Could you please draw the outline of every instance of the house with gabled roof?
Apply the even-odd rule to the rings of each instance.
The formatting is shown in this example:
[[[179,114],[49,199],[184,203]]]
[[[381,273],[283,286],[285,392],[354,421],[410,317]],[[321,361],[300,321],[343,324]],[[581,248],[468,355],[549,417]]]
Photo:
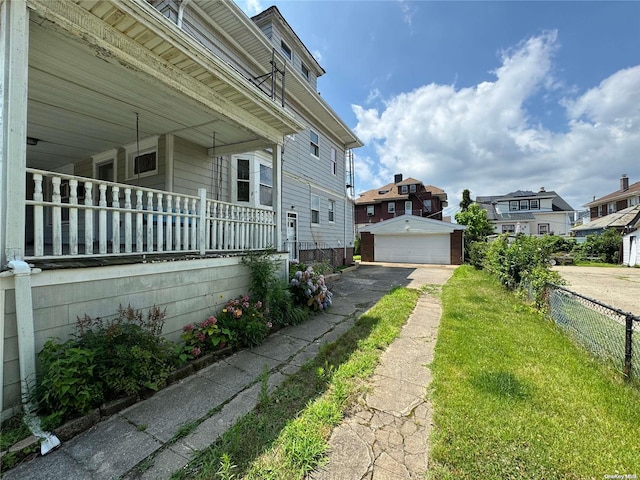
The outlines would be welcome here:
[[[403,179],[403,174],[396,174],[393,182],[381,187],[362,192],[355,201],[355,221],[358,232],[366,226],[403,215],[411,215],[438,220],[442,220],[442,213],[447,204],[447,195],[445,191],[432,185],[426,185],[421,181],[414,178]]]
[[[486,211],[488,220],[492,223],[497,234],[508,233],[521,233],[535,236],[548,234],[569,235],[574,215],[574,210],[560,195],[553,191],[547,191],[542,187],[538,192],[518,190],[505,195],[489,196],[478,196],[475,201]]]
[[[595,220],[628,208],[640,204],[640,181],[630,184],[628,176],[624,173],[620,179],[620,185],[619,189],[596,199],[584,205],[589,209],[591,221]]]
[[[178,340],[182,326],[213,314],[227,299],[249,292],[249,273],[241,259],[248,252],[275,249],[285,272],[287,259],[320,249],[330,262],[349,263],[353,247],[353,204],[346,160],[362,142],[317,92],[316,81],[325,72],[274,6],[251,19],[232,1],[191,2],[174,0],[71,1],[0,1],[0,77],[0,331],[0,408],[3,418],[20,408],[28,381],[35,377],[36,355],[48,338],[74,334],[76,319],[84,315],[106,318],[116,315],[118,303],[144,309],[155,305],[168,310],[163,334]]]

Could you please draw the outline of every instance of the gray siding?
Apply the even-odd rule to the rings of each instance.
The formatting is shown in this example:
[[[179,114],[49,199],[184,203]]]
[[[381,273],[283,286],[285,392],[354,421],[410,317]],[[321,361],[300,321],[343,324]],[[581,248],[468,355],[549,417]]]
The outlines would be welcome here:
[[[228,158],[210,158],[206,148],[189,142],[181,138],[175,136],[174,145],[174,169],[173,190],[177,193],[192,195],[197,195],[199,188],[206,188],[208,198],[224,201],[230,201],[229,187],[229,162]]]

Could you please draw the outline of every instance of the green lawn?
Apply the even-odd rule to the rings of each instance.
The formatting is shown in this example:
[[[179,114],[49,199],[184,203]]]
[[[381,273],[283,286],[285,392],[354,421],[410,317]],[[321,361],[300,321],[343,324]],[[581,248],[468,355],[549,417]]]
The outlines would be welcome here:
[[[618,373],[598,362],[574,345],[548,320],[522,303],[515,295],[507,292],[487,273],[463,265],[443,289],[443,314],[433,366],[432,397],[435,427],[431,438],[430,477],[437,479],[497,479],[512,478],[535,479],[562,479],[603,478],[607,475],[640,475],[640,393],[622,382]]]

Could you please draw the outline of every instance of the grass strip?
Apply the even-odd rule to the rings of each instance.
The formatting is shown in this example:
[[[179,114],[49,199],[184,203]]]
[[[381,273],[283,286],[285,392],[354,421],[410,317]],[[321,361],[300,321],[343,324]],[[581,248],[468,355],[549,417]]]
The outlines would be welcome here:
[[[414,308],[420,293],[406,288],[396,288],[382,298],[377,304],[358,319],[353,327],[336,341],[323,347],[318,356],[285,382],[253,411],[241,419],[214,444],[173,478],[204,479],[224,478],[220,473],[224,455],[228,456],[233,465],[235,478],[274,479],[298,479],[321,464],[327,449],[327,442],[332,430],[340,421],[353,400],[367,388],[367,379],[373,373],[381,355],[389,344],[395,339]]]
[[[432,398],[435,428],[431,438],[430,479],[496,479],[500,478],[561,479],[605,478],[609,475],[640,475],[640,395],[637,390],[621,381],[618,373],[574,344],[548,319],[522,303],[515,294],[506,291],[488,273],[465,266],[458,268],[442,291],[443,312],[433,366]]]

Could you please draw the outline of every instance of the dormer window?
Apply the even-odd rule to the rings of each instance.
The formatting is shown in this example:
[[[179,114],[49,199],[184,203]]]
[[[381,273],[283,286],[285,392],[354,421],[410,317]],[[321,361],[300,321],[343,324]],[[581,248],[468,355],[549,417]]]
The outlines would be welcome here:
[[[532,210],[536,209],[540,209],[539,200],[535,199],[533,199],[529,201],[530,203],[530,209]]]
[[[401,193],[404,194],[408,193],[408,187],[407,185],[403,185],[399,188],[401,188]]]
[[[308,81],[309,77],[309,71],[307,67],[306,67],[304,63],[303,62],[301,66],[301,70],[303,77],[305,77]]]
[[[416,186],[417,185],[414,184],[410,185],[409,189],[410,193],[415,193],[416,191]]]
[[[520,210],[529,210],[529,200],[520,200],[520,204],[519,206]]]
[[[292,51],[290,47],[288,47],[284,41],[281,41],[281,50],[284,55],[290,60],[292,59]]]
[[[510,201],[509,204],[509,210],[512,211],[518,211],[519,209],[519,201],[515,200],[516,201]]]

